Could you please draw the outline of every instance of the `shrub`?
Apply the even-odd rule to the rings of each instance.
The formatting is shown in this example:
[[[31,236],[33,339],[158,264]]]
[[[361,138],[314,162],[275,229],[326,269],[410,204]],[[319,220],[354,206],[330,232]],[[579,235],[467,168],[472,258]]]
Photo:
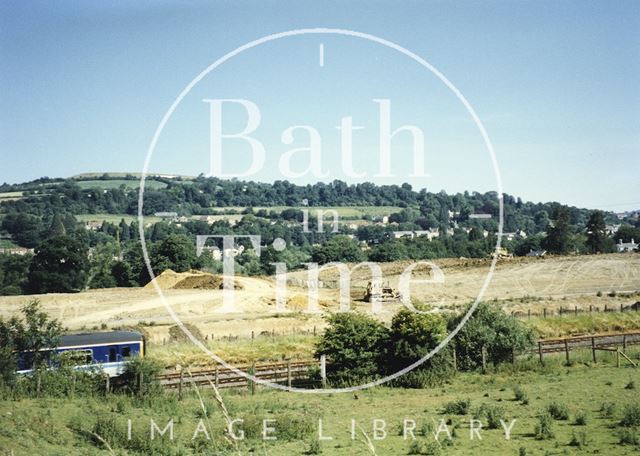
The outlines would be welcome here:
[[[322,448],[320,442],[317,438],[312,438],[309,442],[308,448],[305,454],[310,455],[318,455],[322,453]]]
[[[161,394],[162,390],[158,380],[158,376],[161,370],[161,366],[158,362],[148,358],[135,357],[126,363],[124,371],[120,377],[119,385],[114,389],[119,389],[130,392],[137,395],[152,396]],[[142,383],[139,382],[140,375],[142,375]]]
[[[464,400],[459,400],[451,402],[446,403],[444,407],[444,414],[463,415],[467,415],[469,412],[471,404],[471,399],[462,399]]]
[[[328,317],[329,326],[316,346],[315,356],[326,355],[327,359],[327,375],[329,380],[336,384],[349,384],[358,383],[376,377],[380,372],[379,366],[383,364],[382,360],[389,338],[389,332],[381,323],[366,315],[355,313],[338,313]]]
[[[516,385],[513,390],[514,392],[515,400],[523,403],[528,403],[528,396],[526,392],[520,385]]]
[[[640,426],[640,403],[632,403],[625,406],[623,410],[623,416],[620,422],[620,425],[626,427],[636,427]]]
[[[415,440],[410,444],[408,454],[411,455],[415,455],[438,456],[442,454],[441,446],[438,442],[430,441],[432,442],[427,442]]]
[[[634,381],[630,381],[625,387],[625,389],[632,390],[636,389],[635,388],[635,383]]]
[[[556,436],[553,431],[553,419],[548,412],[544,412],[538,416],[538,422],[535,426],[534,430],[535,438],[539,440],[545,440],[552,439]]]
[[[500,420],[504,418],[504,410],[500,407],[495,405],[487,404],[482,404],[477,413],[476,412],[476,417],[481,420],[487,429],[497,429],[501,427]]]
[[[616,405],[613,403],[606,402],[601,404],[600,410],[601,416],[604,418],[610,418],[614,416],[616,409]]]
[[[569,411],[565,404],[557,402],[553,402],[547,406],[547,411],[552,418],[556,420],[569,420]]]
[[[640,436],[636,430],[632,429],[622,429],[619,434],[619,443],[623,445],[640,445]]]
[[[587,423],[587,417],[586,413],[581,411],[576,414],[575,421],[575,425],[580,426],[585,426]]]
[[[464,370],[474,369],[482,366],[482,346],[486,348],[487,361],[494,364],[511,361],[513,351],[518,352],[523,351],[532,347],[535,339],[533,331],[524,324],[512,316],[505,313],[498,304],[480,303],[474,313],[455,338],[455,345],[459,368]],[[463,317],[462,315],[450,320],[447,328],[451,330],[459,324]]]
[[[581,431],[576,434],[575,431],[572,435],[572,437],[569,443],[569,446],[572,446],[577,447],[581,449],[586,446],[587,446],[587,434],[585,431]]]
[[[447,336],[446,319],[441,314],[425,314],[413,312],[404,308],[393,317],[391,325],[388,348],[386,359],[388,360],[386,373],[394,373],[412,364],[425,356],[432,350]],[[446,379],[453,375],[453,371],[450,352],[445,349],[408,374],[401,377],[394,382],[394,386],[415,387],[422,388],[442,383]]]

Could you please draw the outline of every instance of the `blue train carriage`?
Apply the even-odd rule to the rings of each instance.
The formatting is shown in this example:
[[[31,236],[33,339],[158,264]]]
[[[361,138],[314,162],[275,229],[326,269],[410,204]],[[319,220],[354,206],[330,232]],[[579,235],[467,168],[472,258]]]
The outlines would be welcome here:
[[[111,377],[116,377],[122,374],[127,361],[136,356],[145,356],[145,340],[143,335],[135,331],[112,331],[110,332],[101,332],[63,335],[60,339],[59,345],[54,349],[55,353],[64,357],[74,365],[76,369],[93,369],[98,368]],[[20,356],[18,373],[27,373],[31,371],[29,356]]]

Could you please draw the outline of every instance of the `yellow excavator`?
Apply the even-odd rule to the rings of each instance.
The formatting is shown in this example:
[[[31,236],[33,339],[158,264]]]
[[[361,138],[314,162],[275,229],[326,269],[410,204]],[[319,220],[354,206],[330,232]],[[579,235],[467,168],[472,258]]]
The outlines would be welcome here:
[[[382,285],[382,284],[369,281],[366,288],[364,295],[364,300],[367,302],[371,302],[373,298],[379,301],[401,301],[402,297],[401,293],[389,286],[389,284]]]

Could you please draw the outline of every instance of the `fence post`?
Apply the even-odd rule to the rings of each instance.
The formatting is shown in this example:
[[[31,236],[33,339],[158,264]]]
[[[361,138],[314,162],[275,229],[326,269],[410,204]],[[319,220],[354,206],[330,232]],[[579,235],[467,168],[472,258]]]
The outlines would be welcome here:
[[[569,348],[568,341],[565,337],[564,341],[566,357],[566,364],[569,365],[570,361],[570,353]]]
[[[292,386],[292,374],[291,363],[291,359],[288,359],[287,362],[287,384],[290,389]]]
[[[250,385],[251,395],[255,395],[255,382],[253,379],[249,379]],[[253,361],[250,370],[250,374],[254,376],[255,378],[256,374],[255,365],[255,361]]]
[[[591,315],[593,307],[592,305],[589,305],[589,312]]]
[[[178,389],[178,400],[180,401],[182,400],[182,396],[183,378],[183,370],[181,366],[180,368],[180,373]]]
[[[616,367],[619,368],[620,368],[620,352],[618,348],[616,351]]]
[[[320,356],[320,371],[322,386],[322,388],[326,388],[327,384],[326,379],[326,354],[325,356],[324,354]]]
[[[528,319],[532,318],[531,317],[531,309],[528,309],[527,316]]]
[[[316,336],[316,327],[314,324],[313,331],[313,336]]]
[[[627,334],[623,335],[623,352],[626,352],[627,345],[626,340],[626,335]]]
[[[543,308],[543,318],[547,319],[546,318],[547,316],[547,312],[546,308]]]
[[[595,337],[592,337],[591,340],[592,350],[592,354],[593,362],[596,363],[596,354],[595,341]]]
[[[254,330],[252,330],[251,333],[251,341],[253,342],[255,337]]]
[[[623,305],[621,302],[620,305],[620,312],[622,312],[625,310],[623,309]]]
[[[105,394],[108,394],[110,389],[110,378],[108,374],[105,377]]]
[[[219,386],[219,366],[217,363],[215,366],[215,371],[214,375],[215,385],[217,389]]]
[[[575,314],[577,317],[578,313],[578,308],[579,307],[575,306]]]
[[[539,360],[542,365],[543,362],[543,355],[542,346],[542,342],[539,341],[538,344]]]
[[[457,358],[455,346],[454,346],[452,350],[453,364],[454,373],[456,370],[457,372]]]
[[[608,311],[608,307],[606,303],[604,306],[604,312],[606,313]]]

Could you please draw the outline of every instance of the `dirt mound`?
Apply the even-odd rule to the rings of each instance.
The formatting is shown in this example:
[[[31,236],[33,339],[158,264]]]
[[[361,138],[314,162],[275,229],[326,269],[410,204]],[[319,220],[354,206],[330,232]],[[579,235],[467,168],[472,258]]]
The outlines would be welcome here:
[[[177,289],[221,289],[223,285],[222,277],[210,273],[194,270],[181,273],[168,269],[156,277],[156,282],[162,290]],[[242,285],[236,281],[235,285],[235,289],[243,289]],[[144,288],[148,289],[153,288],[153,283],[149,282]]]
[[[206,273],[199,274],[193,274],[186,277],[175,284],[172,288],[175,289],[218,289],[222,288],[222,277]]]

